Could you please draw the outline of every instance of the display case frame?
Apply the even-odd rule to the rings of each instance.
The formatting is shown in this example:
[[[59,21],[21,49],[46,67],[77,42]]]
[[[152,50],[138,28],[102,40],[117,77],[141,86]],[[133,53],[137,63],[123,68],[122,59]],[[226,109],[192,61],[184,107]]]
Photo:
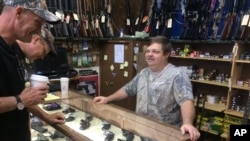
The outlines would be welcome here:
[[[110,103],[111,104],[97,104],[93,103],[93,97],[85,94],[80,93],[74,90],[70,90],[68,95],[63,95],[59,92],[52,93],[60,97],[60,99],[52,102],[57,102],[61,103],[65,105],[65,104],[80,111],[91,114],[94,117],[103,120],[108,121],[110,124],[122,129],[124,129],[138,136],[145,138],[149,138],[155,141],[185,141],[190,140],[188,134],[182,135],[179,128],[159,121],[141,116],[132,111],[129,110]],[[94,140],[80,133],[75,129],[70,127],[65,124],[57,124],[52,126],[73,140],[78,141],[89,141]],[[51,101],[47,101],[48,104]]]

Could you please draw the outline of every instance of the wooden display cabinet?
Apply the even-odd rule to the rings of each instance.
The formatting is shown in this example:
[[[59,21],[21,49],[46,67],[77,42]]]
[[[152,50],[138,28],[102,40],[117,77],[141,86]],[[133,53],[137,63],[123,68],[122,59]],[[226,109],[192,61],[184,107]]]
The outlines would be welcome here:
[[[71,90],[68,96],[62,96],[60,92],[53,93],[61,98],[57,100],[52,101],[61,104],[62,109],[57,110],[53,111],[47,111],[45,112],[52,113],[56,111],[61,111],[66,107],[70,107],[75,109],[75,119],[62,125],[50,125],[72,139],[76,141],[104,140],[105,136],[104,134],[105,130],[102,129],[103,121],[105,121],[111,124],[111,126],[108,130],[114,133],[114,140],[121,139],[125,139],[122,133],[122,129],[134,134],[134,140],[141,141],[140,137],[144,137],[159,141],[163,140],[174,141],[184,141],[189,140],[189,134],[181,135],[180,129],[171,125],[151,119],[140,116],[129,110],[112,104],[94,104],[92,97],[84,94],[80,94],[79,92]],[[91,120],[89,128],[80,131],[80,123],[87,115],[93,116],[93,120]],[[47,105],[49,102],[53,102],[48,100]]]
[[[193,91],[195,99],[199,98],[198,102],[196,101],[198,105],[196,113],[204,119],[208,119],[213,118],[217,115],[222,121],[216,123],[216,126],[223,128],[223,117],[224,113],[228,108],[228,96],[231,92],[231,80],[234,58],[234,43],[227,41],[217,42],[219,41],[177,41],[173,40],[173,52],[170,58],[170,63],[180,67],[185,67],[184,71],[188,73],[190,77],[193,87]],[[217,135],[220,135],[222,130],[213,130],[212,127],[207,127],[200,125],[201,122],[196,123],[197,128],[202,131]],[[207,98],[211,97],[218,100],[213,100],[209,102]],[[210,110],[210,117],[203,114]],[[226,138],[226,136],[221,136],[222,138]],[[197,115],[196,120],[199,120]],[[199,100],[202,98],[204,100]]]

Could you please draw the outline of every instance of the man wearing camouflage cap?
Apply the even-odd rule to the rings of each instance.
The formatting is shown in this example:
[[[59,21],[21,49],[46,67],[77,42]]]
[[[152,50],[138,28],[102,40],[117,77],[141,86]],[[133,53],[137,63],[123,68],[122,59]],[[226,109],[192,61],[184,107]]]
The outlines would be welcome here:
[[[15,51],[12,45],[18,40],[25,42],[31,42],[32,38],[35,34],[40,34],[42,26],[44,25],[45,21],[53,23],[58,22],[60,19],[56,16],[47,10],[45,0],[4,0],[3,2],[4,6],[0,17],[0,82],[0,138],[1,141],[31,141],[31,136],[29,124],[29,114],[30,112],[39,117],[45,121],[52,124],[55,123],[64,123],[64,117],[58,114],[49,115],[43,112],[37,105],[44,102],[44,98],[47,96],[48,88],[50,88],[46,85],[40,87],[32,88],[26,88],[23,79],[23,74],[20,68],[22,67],[19,62]]]

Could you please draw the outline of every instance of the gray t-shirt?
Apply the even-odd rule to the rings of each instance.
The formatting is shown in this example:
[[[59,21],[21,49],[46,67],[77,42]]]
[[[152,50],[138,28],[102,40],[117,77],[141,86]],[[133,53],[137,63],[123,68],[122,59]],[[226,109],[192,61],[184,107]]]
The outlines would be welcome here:
[[[177,67],[169,63],[161,72],[152,74],[151,70],[147,67],[140,72],[128,83],[123,87],[129,96],[137,96],[136,111],[138,114],[159,120],[173,125],[180,126],[182,123],[182,118],[180,109],[180,105],[186,100],[193,100],[193,95],[191,82],[187,74],[183,72]]]

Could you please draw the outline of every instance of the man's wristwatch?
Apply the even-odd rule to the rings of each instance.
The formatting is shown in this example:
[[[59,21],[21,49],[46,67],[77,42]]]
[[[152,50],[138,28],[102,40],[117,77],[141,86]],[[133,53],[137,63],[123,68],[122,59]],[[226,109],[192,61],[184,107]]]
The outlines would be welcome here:
[[[22,101],[18,95],[15,96],[17,103],[17,109],[19,110],[23,110],[24,109],[24,105],[23,105]]]

